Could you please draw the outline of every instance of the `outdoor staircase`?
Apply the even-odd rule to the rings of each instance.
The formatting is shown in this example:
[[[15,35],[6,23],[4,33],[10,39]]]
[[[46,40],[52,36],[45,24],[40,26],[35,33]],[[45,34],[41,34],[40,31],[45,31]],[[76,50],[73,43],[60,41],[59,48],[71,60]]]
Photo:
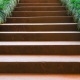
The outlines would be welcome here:
[[[72,16],[69,16],[68,17],[66,7],[61,4],[60,0],[20,0],[20,2],[12,13],[12,16],[7,18],[7,20],[5,24],[1,24],[0,27],[0,71],[1,75],[0,76],[0,80],[43,80],[80,80],[80,58],[79,53],[80,55],[80,33],[77,29],[77,23],[75,23]]]

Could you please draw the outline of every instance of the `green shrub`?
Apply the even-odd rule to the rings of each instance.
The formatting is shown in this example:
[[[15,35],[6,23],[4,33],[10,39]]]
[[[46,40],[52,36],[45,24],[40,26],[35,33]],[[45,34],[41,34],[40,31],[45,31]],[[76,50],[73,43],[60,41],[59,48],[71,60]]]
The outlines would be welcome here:
[[[11,14],[17,4],[19,2],[19,0],[0,0],[0,19],[1,20],[0,23],[2,23],[3,22],[6,21],[6,18],[12,15],[12,14]],[[3,16],[2,13],[3,13]],[[5,20],[3,21],[3,20]],[[3,17],[4,16],[4,17]],[[3,18],[3,19],[2,18]]]
[[[68,15],[72,15],[74,19],[74,21],[78,23],[78,29],[80,29],[80,0],[61,0],[62,4],[66,6],[66,8],[68,11]]]

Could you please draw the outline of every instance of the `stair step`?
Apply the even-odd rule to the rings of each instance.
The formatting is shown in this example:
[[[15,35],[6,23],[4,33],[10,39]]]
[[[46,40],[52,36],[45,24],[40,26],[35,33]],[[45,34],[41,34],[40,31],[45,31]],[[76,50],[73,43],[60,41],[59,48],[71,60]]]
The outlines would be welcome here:
[[[2,80],[4,79],[3,76],[3,75],[7,74],[9,76],[15,74],[17,77],[17,73],[20,77],[17,78],[20,79],[24,78],[21,76],[20,75],[24,74],[25,77],[26,74],[31,75],[35,75],[37,74],[39,76],[35,77],[38,79],[35,79],[30,76],[28,76],[28,79],[22,79],[29,80],[45,80],[61,80],[59,79],[65,80],[77,80],[77,79],[80,80],[80,55],[80,32],[75,30],[77,30],[77,23],[74,23],[74,20],[72,16],[68,16],[64,5],[62,5],[60,0],[20,0],[18,4],[12,13],[12,16],[7,18],[7,20],[5,24],[0,24],[0,66],[0,79]],[[46,75],[51,75],[54,77],[53,75],[61,75],[58,77],[53,79],[52,77],[47,78],[48,76],[46,78],[42,79],[40,78],[39,74]],[[63,77],[63,79],[62,78],[61,76],[66,75],[70,76],[70,74],[72,74],[71,76],[76,75],[77,75],[77,78],[75,79],[73,76],[72,78],[68,77]],[[6,78],[5,77],[5,80],[10,79],[10,80],[15,79],[11,77],[9,78],[10,77]]]
[[[60,3],[60,0],[21,0],[18,2],[23,3]]]
[[[61,6],[61,3],[18,3],[17,7],[18,5],[18,7],[21,6]]]
[[[67,16],[67,12],[65,11],[14,11],[13,13],[12,11],[12,16],[15,17],[27,17],[40,16]]]
[[[21,7],[16,7],[14,11],[57,11],[66,10],[64,6],[25,6]]]
[[[0,33],[0,41],[80,41],[80,33],[63,33],[59,32],[53,33],[34,33],[36,32],[32,33],[23,33],[25,32],[21,33],[18,33],[14,32],[16,33]]]
[[[11,17],[7,18],[7,23],[69,23],[73,22],[73,17],[71,16],[51,16],[53,17],[49,16],[45,16],[43,17]]]
[[[55,56],[50,55],[46,56],[48,55],[36,55],[38,56],[34,55],[22,55],[24,56],[20,55],[10,55],[4,56],[6,55],[0,55],[0,62],[80,62],[80,56],[72,56],[74,55],[68,56],[58,56],[60,55],[57,56],[53,55]]]
[[[78,62],[0,62],[0,73],[3,74],[1,73],[5,73],[9,74],[7,73],[12,74],[10,73],[14,74],[12,73],[17,74],[24,74],[22,73],[28,74],[26,73],[31,74],[79,74],[80,72],[80,63]]]
[[[63,75],[59,74],[55,75],[56,74],[41,74],[43,75],[39,74],[1,74],[0,76],[0,80],[80,80],[80,75],[78,74],[61,74]]]
[[[57,41],[51,42],[52,41],[48,42],[41,42],[43,41],[39,42],[40,41],[34,42],[29,42],[31,41],[27,42],[21,42],[23,41],[19,42],[14,42],[10,41],[12,42],[0,42],[0,55],[79,55],[80,53],[80,42],[76,41],[78,42],[75,42],[71,41],[73,42],[68,41],[64,41],[64,42]]]
[[[63,24],[59,23],[30,23],[22,24],[24,23],[18,24],[13,23],[15,24],[8,24],[10,23],[6,24],[2,24],[0,25],[0,29],[1,33],[3,31],[77,31],[77,24],[75,23],[61,23]]]

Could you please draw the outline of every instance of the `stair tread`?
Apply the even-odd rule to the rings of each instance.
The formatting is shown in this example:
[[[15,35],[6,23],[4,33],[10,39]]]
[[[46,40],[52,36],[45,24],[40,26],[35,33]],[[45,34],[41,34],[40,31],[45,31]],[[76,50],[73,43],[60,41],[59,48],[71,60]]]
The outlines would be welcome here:
[[[0,42],[0,46],[4,46],[15,45],[16,46],[21,45],[19,46],[24,45],[22,46],[26,45],[27,46],[32,45],[36,46],[39,45],[37,46],[44,45],[48,45],[46,46],[50,45],[54,46],[55,45],[79,45],[80,47],[80,41],[48,41],[44,42],[44,41],[39,42],[41,41],[38,41],[34,42],[36,41],[32,42],[28,41],[22,42],[23,41],[13,42],[15,41],[11,42],[13,41],[9,42],[11,41],[7,42],[6,41],[4,42]]]
[[[3,23],[5,24],[0,24],[0,26],[3,25],[77,25],[77,23]]]
[[[46,7],[55,7],[53,8],[59,7],[57,8],[61,7],[65,8],[65,6],[18,6],[20,7],[17,6],[16,8],[29,8],[27,7],[31,8],[29,7],[35,8],[33,7],[38,8],[36,7],[40,8],[39,7],[45,8],[44,7],[48,8]]]
[[[59,33],[63,34],[61,33],[68,34],[73,34],[71,33],[75,34],[79,33],[78,34],[80,33],[79,31],[12,31],[6,32],[8,31],[2,31],[4,32],[0,32],[0,34],[10,34],[8,33],[13,34],[25,34],[29,33],[33,34],[31,33],[36,34],[36,33],[39,34],[46,34],[49,33],[47,34],[55,33]]]
[[[34,16],[32,17],[7,17],[10,18],[74,18],[71,16],[35,16],[37,17]]]
[[[17,3],[20,4],[62,4],[60,3]]]
[[[0,58],[0,62],[46,62],[44,63],[49,62],[80,62],[80,56],[79,55],[75,56],[77,55],[73,56],[74,55],[70,56],[57,56],[53,55],[55,56],[50,55],[46,56],[48,55],[42,55],[44,56],[40,55],[37,56],[35,55],[30,56],[26,55],[28,56],[24,55],[23,56],[21,55],[15,55],[17,56],[13,55],[12,56],[8,55],[7,56],[3,55],[5,56],[1,55]]]

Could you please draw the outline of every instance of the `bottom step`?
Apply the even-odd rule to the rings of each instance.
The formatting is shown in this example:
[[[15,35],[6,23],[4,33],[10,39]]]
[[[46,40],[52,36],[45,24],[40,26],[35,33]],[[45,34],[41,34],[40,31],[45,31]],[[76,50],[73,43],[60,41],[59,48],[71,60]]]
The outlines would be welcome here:
[[[8,74],[10,75],[4,74],[6,75],[0,75],[0,80],[80,80],[80,75],[54,75],[56,74],[50,75],[39,75],[35,74],[37,75],[33,75],[31,74],[32,75],[27,74],[23,75],[25,74],[16,74],[18,75],[12,74],[14,75]]]
[[[16,73],[14,74],[22,73],[20,74],[24,73],[33,74],[31,73],[36,74],[80,74],[80,62],[0,62],[0,73]]]

